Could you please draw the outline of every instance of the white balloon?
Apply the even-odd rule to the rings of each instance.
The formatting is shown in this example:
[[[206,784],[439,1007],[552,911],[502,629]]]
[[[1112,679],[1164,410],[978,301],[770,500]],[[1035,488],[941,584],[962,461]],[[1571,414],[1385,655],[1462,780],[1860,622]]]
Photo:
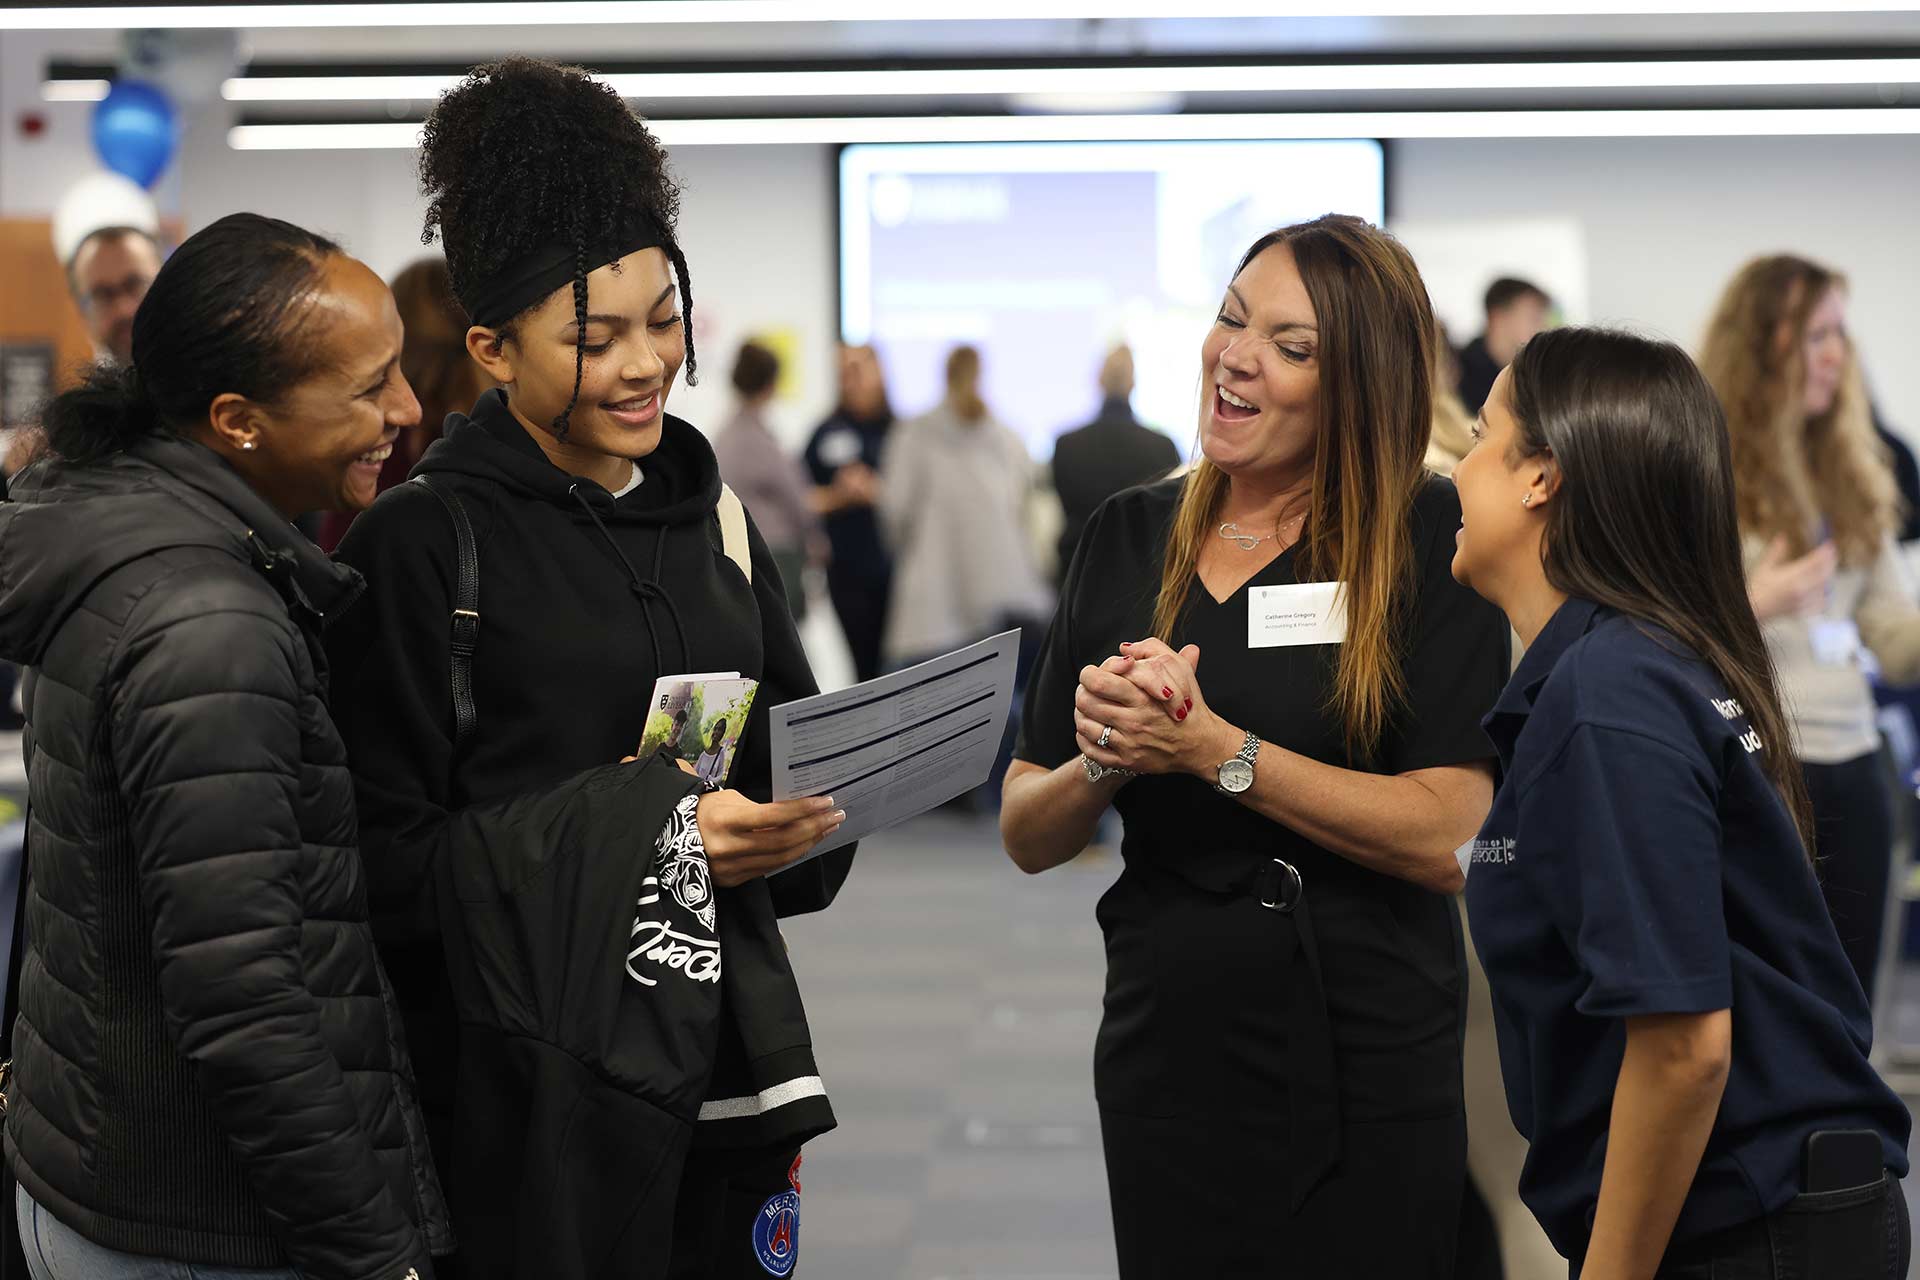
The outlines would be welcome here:
[[[57,205],[52,222],[52,237],[57,258],[64,265],[69,264],[83,241],[92,233],[111,227],[132,228],[158,238],[159,222],[156,205],[149,193],[131,180],[119,174],[103,170],[84,177],[68,190]]]

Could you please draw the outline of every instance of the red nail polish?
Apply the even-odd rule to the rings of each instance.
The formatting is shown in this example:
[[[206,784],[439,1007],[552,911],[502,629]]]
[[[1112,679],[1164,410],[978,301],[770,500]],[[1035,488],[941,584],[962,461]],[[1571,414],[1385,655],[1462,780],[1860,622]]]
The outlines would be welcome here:
[[[1185,708],[1176,711],[1175,714],[1176,720],[1180,720],[1182,721],[1186,718],[1187,712]]]
[[[1185,710],[1190,711],[1193,706],[1193,702],[1191,698],[1185,699]]]
[[[1173,691],[1169,688],[1162,687],[1162,697],[1169,699],[1173,696]]]

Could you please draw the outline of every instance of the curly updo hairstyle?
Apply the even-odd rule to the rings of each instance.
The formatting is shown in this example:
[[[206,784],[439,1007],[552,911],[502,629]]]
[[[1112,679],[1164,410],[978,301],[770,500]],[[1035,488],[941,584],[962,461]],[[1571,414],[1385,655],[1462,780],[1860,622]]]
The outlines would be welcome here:
[[[584,69],[525,57],[513,57],[478,67],[442,97],[424,126],[418,176],[429,200],[422,243],[441,239],[455,293],[465,298],[481,282],[554,241],[571,242],[577,255],[573,291],[576,319],[584,330],[588,311],[587,246],[608,240],[635,209],[646,212],[661,229],[678,284],[685,336],[687,383],[697,383],[692,295],[686,262],[674,232],[681,194],[661,145],[613,90],[594,81]],[[584,351],[577,351],[574,397],[551,424],[555,434],[564,439],[583,373]],[[511,321],[502,336],[515,339]]]

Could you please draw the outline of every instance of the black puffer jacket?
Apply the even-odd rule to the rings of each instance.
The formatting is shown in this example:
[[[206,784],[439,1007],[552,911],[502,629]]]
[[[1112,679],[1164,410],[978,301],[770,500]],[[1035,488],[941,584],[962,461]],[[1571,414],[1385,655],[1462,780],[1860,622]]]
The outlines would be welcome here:
[[[431,1274],[429,1255],[453,1244],[424,1138],[397,1014],[368,929],[346,753],[327,713],[319,626],[360,591],[357,575],[331,564],[208,449],[161,437],[95,466],[42,463],[16,479],[0,512],[0,657],[26,665],[30,802],[27,917],[5,1152],[17,1178],[47,1211],[102,1246],[207,1265],[292,1268],[310,1277],[392,1280]]]

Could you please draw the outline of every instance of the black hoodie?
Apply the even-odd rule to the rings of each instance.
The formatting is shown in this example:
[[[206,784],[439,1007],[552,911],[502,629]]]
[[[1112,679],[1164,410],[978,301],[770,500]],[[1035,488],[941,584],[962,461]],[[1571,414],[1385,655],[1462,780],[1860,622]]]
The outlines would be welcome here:
[[[569,1274],[575,1267],[530,1245],[576,1239],[579,1275],[609,1264],[597,1248],[640,1248],[664,1201],[668,1217],[687,1140],[714,1146],[791,1147],[833,1126],[775,917],[826,907],[849,871],[851,848],[718,894],[721,982],[616,983],[617,1003],[646,1005],[656,1043],[634,1046],[626,1015],[597,1004],[576,1015],[595,1025],[561,1028],[561,1055],[527,1048],[527,1026],[499,1015],[505,987],[545,981],[546,952],[586,952],[593,974],[622,973],[638,882],[686,779],[668,764],[615,765],[636,748],[659,675],[733,669],[761,683],[729,784],[762,801],[770,795],[767,708],[816,691],[772,558],[749,517],[752,585],[724,553],[715,508],[721,486],[713,452],[698,430],[670,416],[638,488],[620,499],[553,466],[494,391],[467,416],[455,414],[415,471],[458,497],[472,522],[478,551],[480,631],[472,667],[478,731],[456,752],[449,671],[456,546],[448,513],[421,485],[398,485],[355,522],[337,555],[367,578],[367,595],[328,632],[336,714],[353,763],[375,927],[408,1017],[424,1097],[468,1272]],[[516,866],[545,898],[536,911],[473,928],[470,888],[476,875],[508,894]],[[636,1097],[671,1126],[585,1104],[579,1112],[524,1092],[583,1089],[579,1071]],[[588,901],[555,903],[546,858],[572,860],[559,879]],[[571,1170],[550,1167],[564,1144]]]

